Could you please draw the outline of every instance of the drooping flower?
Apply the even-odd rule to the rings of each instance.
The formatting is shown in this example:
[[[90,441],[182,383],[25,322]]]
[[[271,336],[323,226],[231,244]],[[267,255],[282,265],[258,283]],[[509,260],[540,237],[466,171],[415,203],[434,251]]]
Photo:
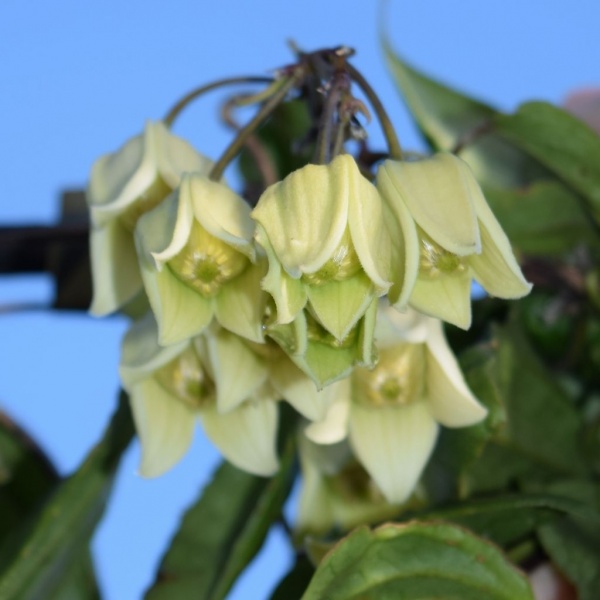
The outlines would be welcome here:
[[[250,209],[244,200],[223,183],[215,182],[201,175],[187,174],[183,178],[178,189],[163,202],[140,219],[136,232],[136,240],[145,289],[158,322],[161,344],[171,344],[196,335],[206,328],[215,317],[222,326],[248,339],[258,342],[263,342],[262,320],[267,296],[261,289],[260,282],[266,272],[266,260],[257,261],[256,252],[253,242],[254,224],[250,217]]]
[[[102,156],[93,166],[86,196],[90,209],[92,224],[90,242],[94,295],[90,312],[99,316],[113,312],[134,298],[142,288],[133,236],[133,231],[140,215],[157,205],[177,187],[183,173],[188,171],[208,173],[212,164],[210,160],[200,155],[184,140],[170,133],[163,122],[148,122],[143,133],[131,139],[115,153]]]
[[[120,373],[124,388],[128,391],[137,432],[141,442],[142,452],[140,474],[147,477],[157,476],[168,470],[182,458],[192,442],[196,421],[200,420],[207,436],[231,462],[240,468],[258,475],[271,476],[278,468],[275,442],[277,427],[277,415],[276,398],[263,383],[260,373],[254,372],[254,365],[244,357],[240,359],[239,352],[231,356],[231,360],[238,360],[238,377],[247,384],[242,395],[234,379],[227,382],[233,387],[217,390],[213,369],[202,336],[164,347],[158,344],[158,330],[153,316],[149,314],[143,319],[133,324],[123,341]],[[220,410],[219,401],[228,406],[229,410]]]
[[[338,442],[347,436],[354,453],[377,484],[389,502],[396,503],[404,502],[412,492],[434,447],[440,424],[449,427],[462,427],[478,423],[488,412],[474,397],[468,388],[456,360],[445,339],[440,321],[409,309],[406,313],[402,314],[389,307],[380,311],[376,331],[379,360],[374,369],[356,368],[350,377],[334,384],[336,397],[324,421],[307,426],[306,435],[316,443],[328,444]]]
[[[491,296],[510,299],[522,297],[530,291],[531,285],[526,281],[514,256],[509,241],[488,205],[481,190],[467,164],[459,158],[448,153],[439,153],[430,158],[411,162],[385,160],[377,173],[377,187],[384,201],[394,215],[402,239],[403,253],[406,263],[400,278],[396,277],[388,298],[401,311],[409,304],[420,311],[466,329],[471,324],[471,283],[474,278]]]
[[[301,539],[306,535],[321,536],[333,530],[347,531],[361,524],[368,524],[382,521],[397,516],[398,506],[389,503],[354,456],[346,440],[333,444],[324,445],[314,443],[301,433],[299,437],[299,456],[302,476],[297,519],[294,527],[297,536]]]
[[[256,240],[266,250],[270,269],[262,285],[273,297],[276,307],[276,323],[281,324],[291,323],[307,305],[315,319],[339,341],[343,341],[371,304],[373,299],[386,293],[390,286],[391,264],[391,239],[385,223],[384,210],[377,190],[360,172],[353,158],[348,155],[339,155],[328,165],[308,165],[292,173],[282,181],[271,186],[264,192],[251,215],[257,223]]]

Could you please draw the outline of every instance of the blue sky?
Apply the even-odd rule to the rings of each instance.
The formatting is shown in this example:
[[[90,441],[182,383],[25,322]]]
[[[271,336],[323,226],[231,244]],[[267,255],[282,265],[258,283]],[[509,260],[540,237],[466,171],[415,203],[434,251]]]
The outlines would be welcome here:
[[[63,188],[84,188],[92,162],[101,154],[112,151],[143,128],[144,120],[160,118],[179,96],[197,85],[228,75],[262,75],[292,59],[285,42],[291,38],[304,49],[345,44],[357,49],[355,65],[364,72],[388,108],[405,148],[418,149],[422,147],[386,72],[378,41],[377,3],[346,0],[258,0],[184,1],[158,2],[151,0],[84,2],[73,0],[2,0],[0,12],[0,224],[51,223],[58,216],[58,198]],[[531,98],[560,103],[571,89],[599,84],[597,66],[600,7],[596,0],[579,0],[573,3],[555,0],[480,0],[413,2],[389,0],[385,23],[395,47],[415,66],[506,111]],[[101,432],[113,408],[118,387],[117,368],[119,342],[126,325],[120,318],[95,319],[83,314],[52,314],[39,311],[0,314],[0,404],[37,438],[64,474],[75,468]],[[106,518],[93,542],[102,587],[108,600],[129,600],[141,597],[182,510],[196,496],[219,457],[199,431],[193,448],[181,464],[158,480],[144,481],[135,474],[139,451],[136,443],[127,452]],[[217,123],[215,95],[191,107],[177,123],[176,131],[208,155],[217,156],[228,142],[229,133]],[[264,554],[231,594],[233,600],[265,597],[289,561],[284,539],[275,531]],[[0,279],[0,308],[19,302],[49,303],[53,290],[45,277],[13,277]],[[373,139],[382,139],[373,126]]]

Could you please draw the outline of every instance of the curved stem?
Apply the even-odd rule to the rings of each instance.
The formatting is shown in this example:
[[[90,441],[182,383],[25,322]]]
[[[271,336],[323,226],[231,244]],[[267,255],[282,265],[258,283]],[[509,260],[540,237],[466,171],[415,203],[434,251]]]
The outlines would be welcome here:
[[[376,113],[388,145],[390,156],[395,159],[401,160],[403,156],[402,150],[399,141],[387,112],[376,93],[360,72],[356,68],[349,64],[346,65],[349,73],[352,78],[364,92]]]
[[[212,180],[218,181],[222,176],[225,169],[241,150],[245,144],[248,138],[258,127],[275,109],[284,99],[288,92],[295,87],[304,76],[304,69],[298,67],[289,78],[281,79],[279,88],[262,107],[251,120],[240,130],[238,135],[227,148],[221,157],[214,165],[209,175]]]
[[[223,86],[239,84],[266,83],[273,83],[273,77],[233,77],[219,80],[195,89],[187,94],[173,106],[167,114],[164,119],[165,124],[170,127],[181,112],[188,104],[200,96],[208,92]]]

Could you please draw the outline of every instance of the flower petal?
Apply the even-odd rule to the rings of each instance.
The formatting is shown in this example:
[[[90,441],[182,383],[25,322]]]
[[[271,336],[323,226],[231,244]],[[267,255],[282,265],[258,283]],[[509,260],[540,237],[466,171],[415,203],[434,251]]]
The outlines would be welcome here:
[[[417,402],[407,406],[372,409],[353,403],[349,423],[351,445],[360,461],[375,481],[388,501],[392,503],[403,503],[412,493],[435,444],[438,427],[428,410],[426,402]]]
[[[469,263],[474,272],[475,278],[489,294],[502,298],[519,298],[528,294],[532,287],[525,279],[515,258],[509,240],[484,199],[477,198],[475,205],[480,222],[480,228],[482,243],[482,250],[481,254],[469,257]]]
[[[195,217],[205,230],[215,237],[225,242],[252,260],[255,258],[255,250],[252,241],[254,233],[255,225],[250,216],[251,209],[245,201],[224,183],[212,181],[207,177],[192,174],[187,179],[187,186],[186,191],[190,196]]]
[[[353,159],[348,155],[339,155],[330,165],[308,165],[288,175],[284,180],[269,187],[260,198],[252,216],[264,229],[276,255],[286,272],[294,278],[299,278],[303,272],[308,273],[316,272],[329,259],[340,242],[347,225],[348,216],[349,174],[356,167]]]
[[[207,299],[179,280],[168,267],[158,271],[142,263],[141,274],[151,307],[157,319],[159,330],[159,344],[164,345],[174,344],[190,338],[198,334],[206,328],[211,321],[214,313],[214,299]]]
[[[207,436],[219,449],[224,456],[237,467],[256,475],[265,476],[272,476],[278,470],[278,460],[275,447],[277,428],[277,407],[275,402],[269,399],[247,402],[236,409],[225,414],[218,413],[214,407],[201,411],[201,419]]]
[[[237,336],[222,329],[216,332],[212,332],[205,336],[211,368],[217,391],[217,412],[225,413],[239,406],[243,401],[248,399],[266,380],[268,376],[268,370],[264,360],[254,352]]]
[[[322,420],[311,423],[305,429],[305,435],[312,441],[318,444],[334,444],[339,442],[346,438],[348,433],[348,424],[351,404],[350,401],[350,380],[346,379],[333,384],[326,389],[336,388],[334,392],[335,398],[328,409],[326,415]]]
[[[126,390],[130,391],[134,384],[151,376],[155,370],[165,365],[178,356],[188,345],[187,341],[167,346],[160,346],[158,342],[158,327],[152,312],[148,312],[145,316],[132,324],[122,341],[119,371],[122,382]]]
[[[386,171],[395,190],[397,202],[403,201],[406,205],[416,223],[433,239],[448,251],[461,256],[479,252],[481,248],[477,220],[474,205],[474,196],[482,193],[477,186],[473,187],[470,183],[474,179],[467,164],[459,158],[447,153],[439,153],[429,158],[412,162],[386,160],[381,168]]]
[[[353,244],[362,267],[370,279],[378,289],[378,295],[385,293],[389,288],[392,281],[390,277],[392,273],[391,259],[392,251],[392,240],[384,218],[384,210],[382,200],[375,186],[361,174],[355,162],[348,162],[347,175],[349,179],[349,202],[348,223]]]
[[[154,477],[162,474],[174,466],[188,450],[193,438],[195,419],[194,413],[182,402],[176,399],[153,379],[147,379],[135,385],[131,391],[130,400],[136,429],[141,442],[142,454],[139,472],[143,477]]]
[[[241,275],[228,282],[223,287],[216,298],[215,305],[216,318],[223,327],[245,338],[258,343],[264,343],[263,321],[268,297],[261,287],[261,281],[265,275],[267,265],[265,260],[256,265],[250,264]]]
[[[474,424],[484,419],[487,414],[487,409],[480,404],[469,389],[457,361],[444,336],[441,322],[435,319],[429,319],[429,334],[427,340],[428,355],[427,370],[427,394],[430,410],[435,420],[447,427],[462,427]]]
[[[282,354],[281,358],[271,364],[270,375],[270,382],[280,396],[290,404],[303,416],[311,421],[318,420],[323,418],[331,401],[331,385],[320,391],[316,389],[315,383],[304,373],[286,356]]]
[[[305,286],[300,279],[294,279],[285,271],[277,258],[265,232],[259,224],[257,228],[257,241],[265,250],[269,265],[268,272],[262,282],[262,288],[272,296],[276,306],[277,316],[277,323],[283,324],[292,322],[304,307],[307,301],[307,295]]]
[[[341,342],[364,314],[374,297],[374,287],[369,278],[364,273],[359,273],[354,276],[343,281],[332,281],[326,284],[317,286],[313,285],[306,285],[307,295],[315,314],[323,326]]]
[[[113,220],[100,228],[92,227],[90,234],[91,267],[93,278],[94,293],[90,313],[96,316],[103,316],[115,311],[132,299],[142,289],[142,281],[139,273],[138,260],[134,243],[131,233],[125,229],[118,220]]]
[[[470,297],[471,277],[469,273],[465,273],[459,276],[441,276],[435,279],[418,278],[410,298],[410,306],[430,316],[441,319],[466,330],[471,326],[471,301]]]

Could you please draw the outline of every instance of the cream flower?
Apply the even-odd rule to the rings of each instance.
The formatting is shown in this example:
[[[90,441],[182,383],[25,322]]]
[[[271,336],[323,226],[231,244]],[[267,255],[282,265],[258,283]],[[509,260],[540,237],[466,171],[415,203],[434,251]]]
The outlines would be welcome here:
[[[206,158],[198,154],[186,141],[171,134],[162,122],[147,122],[144,133],[131,139],[115,153],[103,156],[93,165],[86,197],[90,208],[92,225],[90,242],[94,295],[90,312],[99,316],[115,311],[132,299],[142,288],[133,238],[133,230],[140,215],[157,205],[178,185],[183,172],[190,171],[208,173],[212,163]]]
[[[157,343],[158,332],[154,318],[150,314],[132,326],[123,342],[120,374],[124,387],[129,393],[135,423],[142,447],[140,474],[147,477],[158,476],[174,466],[187,451],[193,438],[196,420],[200,420],[207,436],[228,460],[239,468],[258,475],[269,476],[278,470],[278,462],[275,445],[278,421],[276,398],[255,372],[255,365],[238,351],[231,352],[230,359],[238,365],[237,379],[248,384],[243,392],[234,380],[225,389],[212,379],[216,370],[208,354],[202,337],[163,347]],[[222,410],[219,403],[226,406],[229,410]]]
[[[467,164],[456,156],[446,153],[440,153],[430,158],[413,162],[385,161],[379,170],[377,177],[377,187],[384,201],[395,216],[402,242],[402,256],[405,263],[389,294],[390,301],[401,311],[409,304],[420,311],[466,329],[471,325],[471,283],[474,278],[489,294],[502,298],[518,298],[527,294],[532,287],[524,278],[512,252],[510,243],[487,203]]]
[[[214,317],[223,327],[257,343],[263,341],[262,321],[267,295],[261,290],[260,283],[266,272],[266,260],[256,262],[256,254],[253,242],[254,224],[250,217],[250,209],[244,200],[223,184],[195,174],[184,176],[178,189],[162,203],[140,219],[136,232],[136,242],[145,289],[158,322],[161,344],[171,344],[196,335],[206,328]]]
[[[306,429],[307,436],[316,443],[327,444],[339,442],[347,436],[357,457],[377,484],[388,501],[394,503],[403,503],[412,492],[434,447],[440,424],[449,427],[464,427],[481,421],[488,412],[474,397],[468,388],[456,360],[445,339],[440,321],[409,310],[403,315],[389,308],[381,311],[376,328],[376,335],[379,360],[374,369],[356,368],[350,377],[335,384],[337,400],[332,405],[326,418],[321,423],[314,423]]]
[[[262,285],[273,297],[277,310],[276,319],[279,324],[291,323],[307,304],[314,317],[338,340],[342,341],[365,313],[373,299],[386,293],[391,283],[391,239],[385,224],[384,211],[377,189],[361,175],[353,158],[348,155],[340,155],[329,165],[308,165],[292,173],[282,181],[271,186],[264,192],[252,214],[257,223],[256,241],[265,249],[269,262],[269,271]]]

